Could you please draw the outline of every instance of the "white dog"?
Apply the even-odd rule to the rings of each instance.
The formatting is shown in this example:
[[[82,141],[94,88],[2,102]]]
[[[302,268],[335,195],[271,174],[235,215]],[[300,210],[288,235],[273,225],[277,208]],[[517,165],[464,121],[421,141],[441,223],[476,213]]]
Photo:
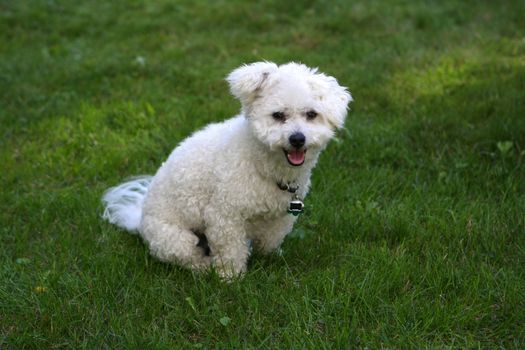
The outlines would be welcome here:
[[[321,152],[334,134],[335,129],[342,127],[346,117],[348,104],[352,99],[350,93],[333,78],[301,64],[291,63],[279,66],[269,62],[259,62],[237,68],[227,78],[233,95],[240,100],[243,109],[239,115],[223,122],[209,125],[186,139],[175,149],[153,177],[136,178],[108,190],[102,198],[105,204],[104,219],[130,231],[137,231],[148,244],[152,255],[163,261],[172,262],[197,270],[213,267],[226,280],[243,273],[246,269],[251,244],[258,251],[269,253],[278,249],[285,236],[290,232],[302,207],[302,201],[309,189],[311,172]]]

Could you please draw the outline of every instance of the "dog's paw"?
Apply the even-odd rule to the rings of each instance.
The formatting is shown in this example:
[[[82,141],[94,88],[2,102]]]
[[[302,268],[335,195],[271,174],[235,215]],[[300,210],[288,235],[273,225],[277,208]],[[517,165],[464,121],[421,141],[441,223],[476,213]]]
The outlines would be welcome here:
[[[226,283],[230,283],[236,280],[242,279],[245,273],[247,268],[244,264],[236,264],[232,262],[225,263],[221,261],[214,264],[215,270],[220,279]]]
[[[212,264],[212,259],[208,256],[204,256],[197,261],[193,261],[188,267],[192,270],[196,272],[205,272],[209,270],[211,268]]]

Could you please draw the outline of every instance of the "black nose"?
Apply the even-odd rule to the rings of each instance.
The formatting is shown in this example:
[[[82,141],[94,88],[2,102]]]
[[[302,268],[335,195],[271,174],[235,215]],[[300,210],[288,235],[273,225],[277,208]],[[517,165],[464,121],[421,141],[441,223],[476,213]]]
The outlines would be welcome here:
[[[289,136],[289,141],[292,146],[296,148],[301,148],[305,143],[305,136],[303,133],[299,132],[296,132]]]

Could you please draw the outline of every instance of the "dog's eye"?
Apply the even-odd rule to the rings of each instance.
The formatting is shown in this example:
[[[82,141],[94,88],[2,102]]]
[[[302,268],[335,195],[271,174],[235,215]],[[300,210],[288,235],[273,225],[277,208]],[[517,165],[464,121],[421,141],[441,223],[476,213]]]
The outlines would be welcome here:
[[[274,112],[272,115],[272,117],[276,120],[280,121],[284,121],[286,118],[285,114],[282,112]]]
[[[316,111],[312,110],[311,110],[306,113],[306,115],[308,120],[312,120],[317,117],[318,113]]]

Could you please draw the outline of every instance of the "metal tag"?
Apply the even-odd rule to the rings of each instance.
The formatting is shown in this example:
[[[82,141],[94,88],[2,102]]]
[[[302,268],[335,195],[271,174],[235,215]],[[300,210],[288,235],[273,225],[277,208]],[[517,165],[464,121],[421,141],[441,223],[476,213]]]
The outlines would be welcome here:
[[[289,204],[289,208],[288,208],[287,212],[293,214],[291,215],[297,216],[302,213],[304,208],[304,204],[301,200],[297,199],[293,199]]]

